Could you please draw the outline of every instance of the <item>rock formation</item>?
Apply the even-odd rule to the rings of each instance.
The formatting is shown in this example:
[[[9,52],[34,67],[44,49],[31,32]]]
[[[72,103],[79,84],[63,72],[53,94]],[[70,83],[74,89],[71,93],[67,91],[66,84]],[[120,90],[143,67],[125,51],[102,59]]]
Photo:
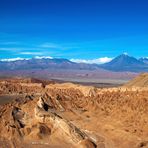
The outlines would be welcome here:
[[[1,95],[14,95],[15,99],[6,104],[0,106],[0,146],[3,148],[21,148],[32,148],[37,147],[41,148],[52,147],[60,147],[67,148],[71,147],[86,148],[134,148],[147,147],[148,145],[148,105],[148,94],[147,87],[141,88],[137,87],[133,87],[103,88],[102,89],[98,88],[71,84],[72,83],[58,84],[51,84],[47,83],[43,85],[42,81],[29,81],[17,80],[4,80],[0,81],[0,90]]]

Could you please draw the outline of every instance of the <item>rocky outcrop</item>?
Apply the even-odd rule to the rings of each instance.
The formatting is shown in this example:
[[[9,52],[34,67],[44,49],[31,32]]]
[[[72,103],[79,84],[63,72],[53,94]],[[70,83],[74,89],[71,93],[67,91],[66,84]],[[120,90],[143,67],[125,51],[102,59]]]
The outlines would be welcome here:
[[[46,86],[46,89],[50,89],[48,90],[52,89],[56,88],[54,89],[65,90],[69,90],[80,91],[85,97],[90,96],[90,97],[95,95],[96,91],[96,88],[95,87],[87,86],[82,86],[77,84],[76,86],[76,84],[68,83],[65,83],[61,84],[51,84],[53,85],[50,84]]]
[[[94,148],[96,147],[94,143],[90,140],[89,141],[89,137],[83,132],[78,128],[68,121],[64,119],[60,116],[54,112],[49,109],[48,110],[48,105],[46,104],[45,103],[43,99],[41,97],[37,103],[37,106],[35,108],[35,115],[38,120],[42,122],[50,121],[54,127],[58,128],[67,135],[69,136],[72,141],[76,144],[83,145],[80,147],[90,148]]]
[[[30,82],[27,78],[26,82],[24,79],[24,81],[21,79],[8,80],[10,79],[6,80],[4,80],[2,81],[1,79],[0,84],[0,90],[1,94],[28,94],[28,93],[30,94],[41,93],[43,89],[43,84],[41,83]]]

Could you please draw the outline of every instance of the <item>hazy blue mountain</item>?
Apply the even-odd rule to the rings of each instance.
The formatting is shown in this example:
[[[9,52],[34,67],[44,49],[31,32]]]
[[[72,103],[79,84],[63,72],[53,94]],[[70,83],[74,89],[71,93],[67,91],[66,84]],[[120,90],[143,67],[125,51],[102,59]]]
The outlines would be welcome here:
[[[91,70],[95,69],[99,69],[99,67],[98,66],[94,64],[90,65],[91,64],[77,63],[71,62],[70,60],[64,59],[59,59],[61,58],[57,59],[58,58],[52,59],[45,59],[47,58],[38,59],[32,58],[34,59],[25,60],[9,61],[0,61],[0,70],[22,70],[39,69],[80,69],[78,70],[83,69],[87,69]]]
[[[115,58],[111,61],[107,63],[100,65],[94,64],[76,63],[71,61],[67,59],[62,59],[58,58],[50,59],[45,58],[39,59],[34,58],[25,60],[7,61],[0,61],[0,70],[24,70],[43,69],[50,69],[54,70],[59,69],[67,69],[86,70],[100,70],[100,68],[101,68],[112,71],[121,71],[140,72],[144,72],[148,71],[148,64],[144,63],[144,61],[140,59],[141,60],[137,60],[136,58],[129,56],[125,54],[122,54]]]
[[[100,67],[108,70],[115,71],[124,71],[139,72],[143,72],[148,71],[148,65],[142,61],[139,60],[133,57],[126,55],[128,54],[123,54],[121,55],[120,55],[115,58],[111,61],[107,63],[100,65]]]

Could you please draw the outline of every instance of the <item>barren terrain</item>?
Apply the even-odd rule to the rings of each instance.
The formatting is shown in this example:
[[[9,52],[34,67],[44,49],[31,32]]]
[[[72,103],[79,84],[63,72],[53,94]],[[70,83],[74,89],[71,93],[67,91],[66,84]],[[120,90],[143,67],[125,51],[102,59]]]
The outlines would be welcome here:
[[[34,79],[4,79],[0,81],[0,95],[1,93],[0,102],[1,102],[0,109],[0,144],[2,148],[27,148],[44,148],[48,147],[55,148],[59,147],[68,148],[70,147],[87,148],[144,148],[148,147],[148,84],[141,85],[141,80],[143,76],[141,74],[137,80],[139,85],[134,83],[120,87],[106,88],[98,88],[91,86],[83,86],[78,84],[66,83],[55,83],[51,81],[41,81]],[[9,101],[9,96],[12,98]],[[3,100],[8,99],[8,102]]]

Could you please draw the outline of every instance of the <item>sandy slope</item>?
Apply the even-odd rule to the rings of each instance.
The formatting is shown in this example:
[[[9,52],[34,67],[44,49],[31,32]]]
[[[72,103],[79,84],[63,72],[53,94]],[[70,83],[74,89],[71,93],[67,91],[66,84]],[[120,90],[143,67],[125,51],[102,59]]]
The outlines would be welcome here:
[[[128,87],[133,87],[131,86],[140,87],[148,87],[148,73],[145,73],[141,74],[137,77],[125,85]]]

